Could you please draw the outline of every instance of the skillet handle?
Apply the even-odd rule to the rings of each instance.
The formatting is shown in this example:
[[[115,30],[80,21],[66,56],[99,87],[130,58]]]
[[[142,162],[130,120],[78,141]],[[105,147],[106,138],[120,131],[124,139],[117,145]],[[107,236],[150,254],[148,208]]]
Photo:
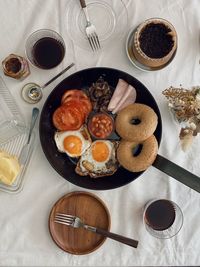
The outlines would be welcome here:
[[[186,185],[191,188],[200,193],[200,177],[199,177],[195,175],[183,168],[167,159],[158,154],[156,158],[156,159],[152,165],[161,171],[174,178],[180,182]]]

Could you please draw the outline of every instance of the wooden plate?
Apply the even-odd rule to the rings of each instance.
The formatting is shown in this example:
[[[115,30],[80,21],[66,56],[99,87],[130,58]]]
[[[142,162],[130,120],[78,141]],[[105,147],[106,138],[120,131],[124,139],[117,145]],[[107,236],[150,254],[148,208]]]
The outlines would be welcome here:
[[[100,227],[109,231],[110,227],[110,215],[108,210],[103,201],[93,194],[86,192],[73,192],[64,196],[56,202],[52,209],[50,213],[49,222],[49,227],[50,233],[53,239],[58,246],[65,251],[69,253],[79,255],[86,254],[92,252],[102,245],[105,240],[105,237],[86,230],[82,228],[75,228],[56,223],[54,222],[54,218],[56,213],[64,213],[74,215],[79,217],[87,224],[93,226]]]

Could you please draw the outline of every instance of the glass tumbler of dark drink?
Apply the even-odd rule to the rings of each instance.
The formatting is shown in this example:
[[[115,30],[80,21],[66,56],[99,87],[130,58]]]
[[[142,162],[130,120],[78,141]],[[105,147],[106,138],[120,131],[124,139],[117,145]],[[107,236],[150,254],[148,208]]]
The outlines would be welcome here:
[[[32,33],[28,38],[26,42],[25,49],[26,55],[28,59],[33,65],[42,69],[50,69],[55,67],[60,64],[63,59],[65,55],[65,44],[63,38],[56,32],[52,30],[48,29],[41,29]]]
[[[164,199],[155,199],[155,200],[148,202],[145,207],[143,215],[143,219],[146,230],[153,236],[162,239],[166,239],[170,238],[174,236],[179,232],[182,227],[183,223],[183,214],[180,208],[177,204],[170,200]]]

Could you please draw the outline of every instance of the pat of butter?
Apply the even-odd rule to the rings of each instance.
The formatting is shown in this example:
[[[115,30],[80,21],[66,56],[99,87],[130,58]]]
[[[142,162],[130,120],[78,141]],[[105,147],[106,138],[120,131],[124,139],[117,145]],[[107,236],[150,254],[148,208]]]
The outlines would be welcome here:
[[[2,151],[0,151],[0,182],[1,182],[8,185],[12,185],[14,182],[20,171],[20,165],[17,158],[11,155],[6,152]]]

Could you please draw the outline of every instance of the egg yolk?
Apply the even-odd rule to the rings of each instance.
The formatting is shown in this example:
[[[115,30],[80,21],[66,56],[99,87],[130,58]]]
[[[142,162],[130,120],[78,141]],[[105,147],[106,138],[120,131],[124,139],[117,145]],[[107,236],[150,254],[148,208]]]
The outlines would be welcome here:
[[[73,135],[65,137],[64,142],[64,147],[65,151],[66,151],[70,154],[79,156],[80,154],[81,156],[82,146],[82,142],[80,138],[76,136]]]
[[[102,162],[106,161],[107,157],[108,159],[109,153],[109,149],[106,143],[102,142],[97,142],[93,144],[92,149],[92,155],[94,160],[98,162]]]

